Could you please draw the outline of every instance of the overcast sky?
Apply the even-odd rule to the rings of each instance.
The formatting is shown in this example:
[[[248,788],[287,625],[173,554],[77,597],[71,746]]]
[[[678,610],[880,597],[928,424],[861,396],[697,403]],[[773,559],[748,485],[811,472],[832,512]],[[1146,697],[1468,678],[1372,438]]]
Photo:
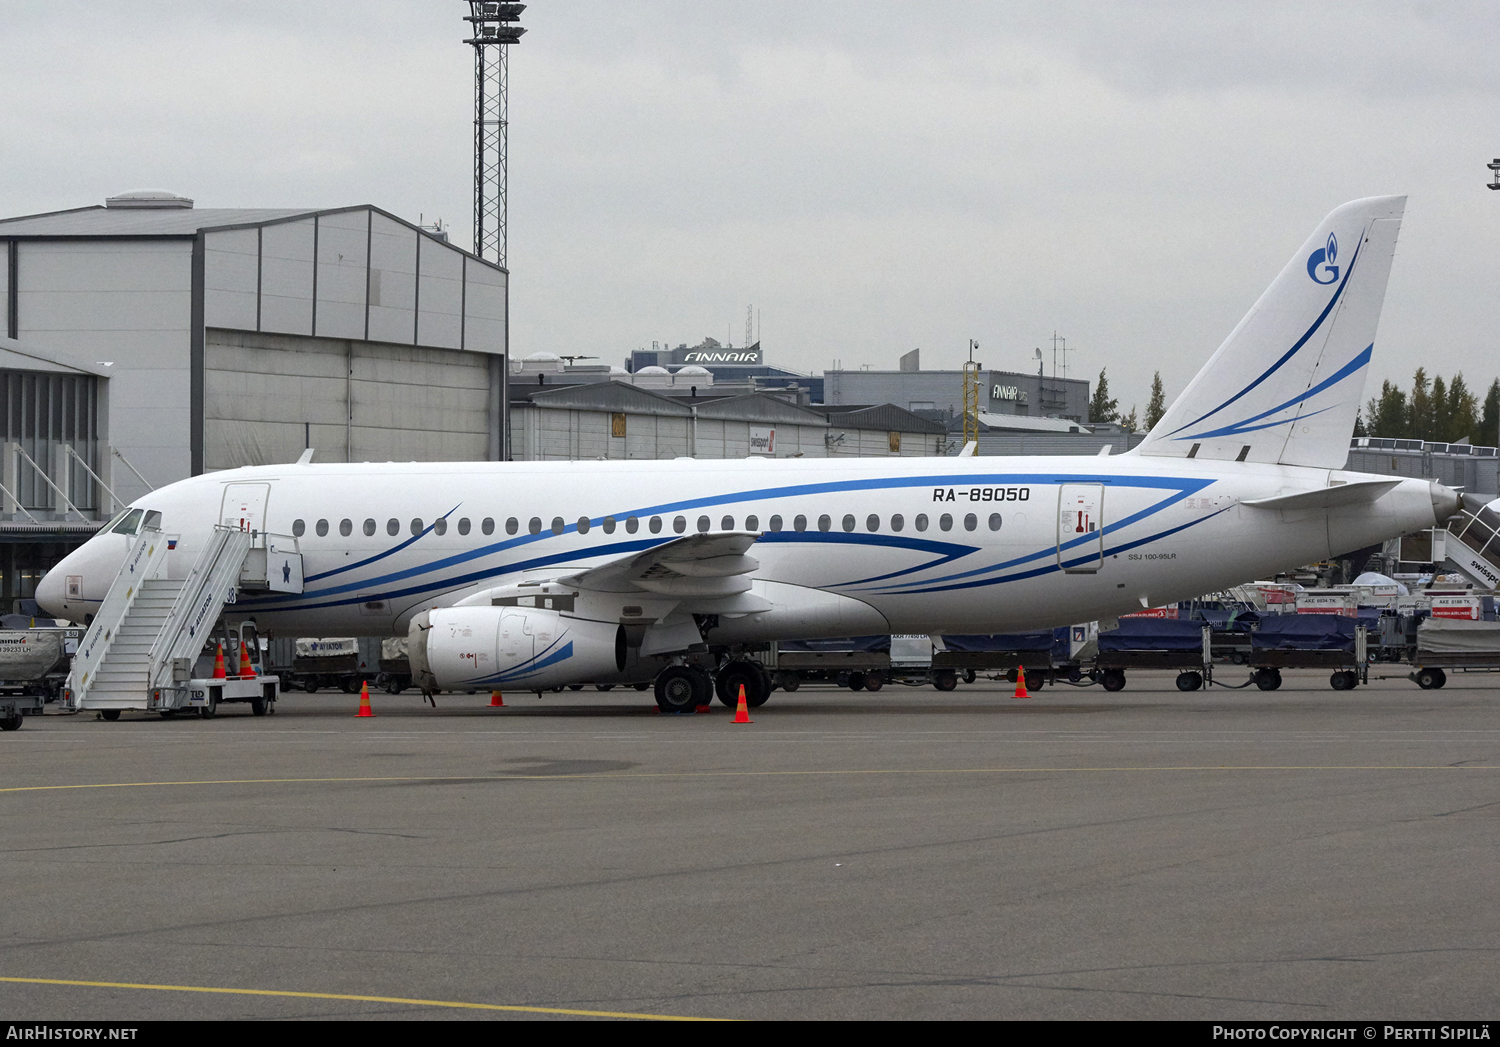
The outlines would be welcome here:
[[[1069,373],[1093,378],[1105,366],[1122,408],[1144,403],[1153,370],[1177,393],[1329,209],[1361,195],[1410,194],[1371,376],[1408,382],[1417,364],[1486,387],[1499,370],[1500,192],[1487,191],[1485,162],[1500,154],[1500,9],[1492,3],[1340,3],[782,2],[535,0],[521,20],[529,32],[511,54],[510,250],[513,350],[596,354],[611,363],[652,342],[743,341],[746,305],[757,308],[769,362],[815,372],[830,366],[893,368],[900,354],[921,346],[924,367],[956,367],[975,338],[986,366],[1025,371],[1056,329],[1072,348]],[[0,215],[84,206],[126,189],[165,187],[213,207],[377,205],[410,219],[443,217],[461,245],[470,242],[473,66],[460,0],[325,2],[150,2],[90,6],[23,0],[3,5]]]

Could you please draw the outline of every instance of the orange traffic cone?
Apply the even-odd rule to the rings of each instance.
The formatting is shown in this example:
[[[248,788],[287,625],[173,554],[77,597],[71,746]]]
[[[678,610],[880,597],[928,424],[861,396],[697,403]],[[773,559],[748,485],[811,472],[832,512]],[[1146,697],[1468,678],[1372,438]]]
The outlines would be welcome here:
[[[375,715],[371,709],[368,686],[368,680],[362,683],[360,699],[360,706],[356,717],[372,717]]]
[[[253,678],[256,674],[249,658],[247,645],[241,641],[239,646],[240,654],[240,658],[238,670],[238,676],[241,678]]]
[[[223,645],[221,641],[217,647],[213,674],[212,678],[216,680],[223,680],[227,678],[226,674]]]
[[[1024,670],[1024,666],[1018,667],[1018,677],[1016,690],[1013,696],[1015,698],[1029,698],[1030,696],[1026,689]]]
[[[500,691],[494,690],[492,693],[492,699],[489,707],[495,708],[498,707],[504,707],[503,697]]]
[[[748,724],[753,722],[749,717],[744,685],[742,683],[739,688],[737,709],[733,724]]]

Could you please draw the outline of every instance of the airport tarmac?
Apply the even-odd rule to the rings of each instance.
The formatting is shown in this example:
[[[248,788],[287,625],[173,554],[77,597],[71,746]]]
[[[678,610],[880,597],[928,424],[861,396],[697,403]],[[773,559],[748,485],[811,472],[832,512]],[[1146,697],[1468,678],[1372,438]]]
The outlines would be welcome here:
[[[1289,673],[1281,690],[1176,691],[1170,674],[1133,674],[1125,692],[1055,686],[1018,701],[1008,685],[779,692],[742,727],[717,703],[711,715],[664,716],[638,691],[508,695],[506,709],[486,709],[487,697],[374,696],[375,719],[356,719],[357,696],[290,694],[273,717],[225,706],[215,720],[47,715],[0,737],[4,918],[0,935],[0,1015],[9,1020],[528,1018],[632,1014],[695,1018],[880,1018],[1481,1019],[1500,1010],[1500,675],[1454,676],[1439,692],[1394,680],[1336,693],[1323,674]]]

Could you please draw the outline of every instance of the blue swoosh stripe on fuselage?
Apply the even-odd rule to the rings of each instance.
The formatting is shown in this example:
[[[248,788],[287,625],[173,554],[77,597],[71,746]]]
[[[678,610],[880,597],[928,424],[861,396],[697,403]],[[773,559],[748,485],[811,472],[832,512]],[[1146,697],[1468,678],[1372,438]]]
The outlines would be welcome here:
[[[1090,555],[1060,564],[1054,564],[1000,578],[993,578],[908,591],[901,595],[921,595],[965,589],[993,586],[1063,571],[1067,568],[1080,565],[1097,558]],[[1228,506],[1209,515],[1121,545],[1104,549],[1101,558],[1130,550],[1201,524],[1232,508]]]
[[[535,535],[525,535],[402,570],[289,599],[279,596],[241,601],[263,611],[311,610],[350,605],[371,600],[447,592],[470,583],[558,563],[646,549],[678,538],[676,534],[565,552],[507,564],[501,564],[417,586],[386,592],[379,591],[390,584],[466,564],[510,549],[577,532],[577,523],[567,525],[559,536],[547,530]],[[1014,473],[969,473],[946,476],[893,477],[808,484],[727,493],[610,514],[618,518],[656,514],[777,497],[800,497],[845,491],[925,487],[1025,485],[1049,486],[1070,483],[1096,483],[1119,487],[1173,489],[1182,497],[1214,481],[1183,478],[1053,473],[1012,474]],[[357,591],[361,594],[353,599],[326,601],[326,597]],[[818,534],[824,536],[834,533],[782,531],[770,535]],[[388,551],[386,555],[410,545],[414,538]],[[1021,508],[1025,502],[991,503]],[[590,523],[591,527],[603,522],[603,515]],[[907,569],[914,572],[936,564]],[[773,540],[794,541],[784,537]]]
[[[1180,426],[1167,435],[1173,436],[1217,413],[1251,392],[1295,356],[1326,319],[1343,292],[1354,270],[1364,239],[1361,232],[1360,242],[1342,280],[1332,297],[1312,325],[1284,355],[1252,382],[1230,398],[1197,418]]]
[[[1000,563],[942,577],[911,582],[867,591],[877,591],[883,594],[899,594],[908,586],[927,585],[1000,571],[1094,541],[1103,541],[1102,535],[1115,532],[1149,517],[1211,485],[1215,480],[1184,482],[1177,493],[1111,524],[1106,522],[1101,525],[1101,536],[1087,535],[1059,545],[1050,545],[1038,551]]]

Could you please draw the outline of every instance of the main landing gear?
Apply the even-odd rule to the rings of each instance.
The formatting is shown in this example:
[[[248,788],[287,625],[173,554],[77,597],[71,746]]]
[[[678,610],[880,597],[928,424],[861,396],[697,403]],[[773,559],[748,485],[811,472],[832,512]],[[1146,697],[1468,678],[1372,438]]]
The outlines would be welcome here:
[[[740,689],[744,688],[747,707],[759,707],[766,702],[772,690],[772,678],[759,663],[746,660],[726,662],[715,675],[699,665],[672,665],[661,671],[654,680],[654,691],[658,706],[664,712],[691,712],[710,703],[716,693],[720,702],[731,709],[737,708]]]

